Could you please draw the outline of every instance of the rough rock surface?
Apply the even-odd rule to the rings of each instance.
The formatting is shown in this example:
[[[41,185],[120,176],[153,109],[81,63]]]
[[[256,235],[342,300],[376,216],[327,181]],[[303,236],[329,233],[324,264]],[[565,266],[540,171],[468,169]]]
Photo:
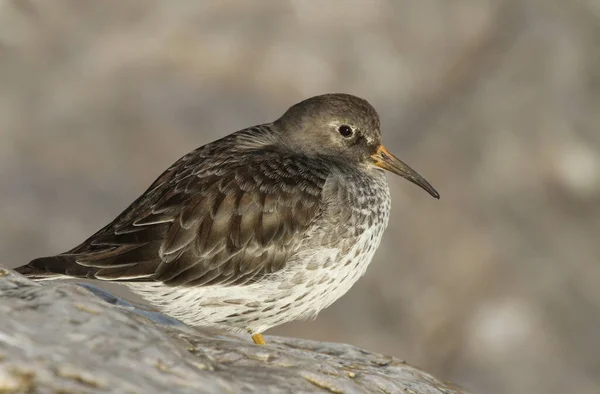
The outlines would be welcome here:
[[[465,393],[463,389],[437,380],[430,375],[396,358],[372,353],[349,345],[317,342],[289,338],[267,337],[268,346],[255,346],[249,338],[189,327],[153,312],[149,312],[100,291],[93,293],[81,286],[59,282],[35,283],[10,270],[0,269],[0,393],[27,392],[59,392],[63,393],[108,392],[131,393],[259,393],[282,392],[304,393],[313,392],[358,393]]]

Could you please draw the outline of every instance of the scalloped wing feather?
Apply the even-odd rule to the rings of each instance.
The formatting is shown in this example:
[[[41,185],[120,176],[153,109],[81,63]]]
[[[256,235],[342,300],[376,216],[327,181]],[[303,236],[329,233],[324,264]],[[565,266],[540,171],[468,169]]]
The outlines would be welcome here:
[[[160,176],[146,192],[111,223],[76,248],[68,252],[78,266],[69,269],[79,275],[114,281],[159,281],[175,286],[242,285],[281,270],[302,242],[302,233],[310,228],[321,212],[322,191],[328,175],[319,164],[305,158],[270,150],[246,150],[240,153],[236,133],[220,141],[205,146],[183,157]],[[239,133],[246,139],[245,133],[257,133],[257,127]]]

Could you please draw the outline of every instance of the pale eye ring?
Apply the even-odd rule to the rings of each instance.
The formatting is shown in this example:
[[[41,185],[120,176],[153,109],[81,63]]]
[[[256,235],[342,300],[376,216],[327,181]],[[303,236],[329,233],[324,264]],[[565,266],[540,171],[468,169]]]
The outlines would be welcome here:
[[[341,136],[345,138],[349,138],[353,136],[354,132],[354,131],[351,126],[350,126],[343,124],[338,127],[338,131]]]

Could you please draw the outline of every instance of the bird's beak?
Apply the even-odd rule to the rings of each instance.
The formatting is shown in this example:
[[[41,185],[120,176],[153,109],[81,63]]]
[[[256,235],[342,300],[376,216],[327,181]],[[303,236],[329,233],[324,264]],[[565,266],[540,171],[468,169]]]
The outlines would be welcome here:
[[[382,145],[381,145],[375,154],[371,156],[375,161],[375,165],[380,168],[387,170],[403,177],[413,183],[419,186],[426,191],[432,196],[438,200],[441,195],[431,186],[432,185],[414,170],[393,155]]]

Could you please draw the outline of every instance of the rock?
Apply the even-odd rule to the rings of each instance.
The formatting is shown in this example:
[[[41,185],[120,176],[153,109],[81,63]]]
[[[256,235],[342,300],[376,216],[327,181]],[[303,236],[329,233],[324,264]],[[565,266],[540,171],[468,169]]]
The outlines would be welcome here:
[[[372,353],[350,345],[318,342],[291,338],[267,337],[268,346],[254,345],[248,337],[199,328],[188,327],[177,321],[126,302],[100,290],[62,282],[33,282],[10,270],[0,268],[0,393],[39,392],[83,393],[88,392],[149,393],[297,393],[320,392],[345,393],[465,393],[464,389],[440,381],[428,374],[396,358]]]

